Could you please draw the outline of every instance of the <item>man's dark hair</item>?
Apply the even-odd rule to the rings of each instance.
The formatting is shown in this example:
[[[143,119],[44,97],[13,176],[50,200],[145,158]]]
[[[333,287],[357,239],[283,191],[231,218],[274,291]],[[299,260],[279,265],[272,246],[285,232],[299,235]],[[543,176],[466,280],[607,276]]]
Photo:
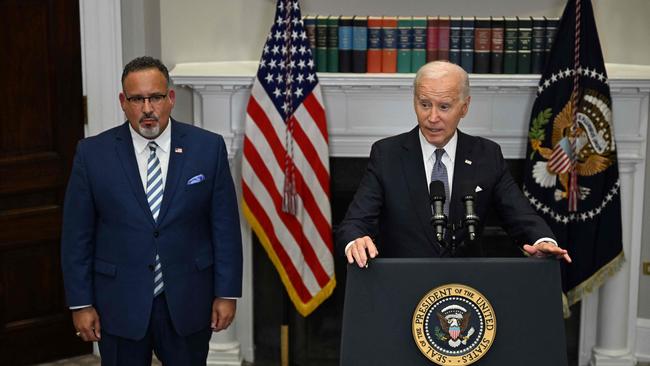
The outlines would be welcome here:
[[[166,80],[168,86],[170,81],[168,69],[160,60],[149,56],[142,56],[136,58],[132,60],[124,67],[121,79],[122,86],[128,74],[133,72],[150,69],[154,68],[159,70],[162,73]]]

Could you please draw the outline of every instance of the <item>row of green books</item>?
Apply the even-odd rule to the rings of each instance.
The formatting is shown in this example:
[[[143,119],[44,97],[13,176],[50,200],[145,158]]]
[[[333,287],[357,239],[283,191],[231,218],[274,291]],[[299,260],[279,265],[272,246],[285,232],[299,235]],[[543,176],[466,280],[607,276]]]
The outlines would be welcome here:
[[[430,16],[424,17],[382,16],[337,16],[307,15],[303,20],[313,53],[318,72],[369,73],[413,73],[428,61],[445,60],[456,63],[470,73],[515,74],[538,74],[542,73],[557,32],[559,18],[539,17],[516,17]]]

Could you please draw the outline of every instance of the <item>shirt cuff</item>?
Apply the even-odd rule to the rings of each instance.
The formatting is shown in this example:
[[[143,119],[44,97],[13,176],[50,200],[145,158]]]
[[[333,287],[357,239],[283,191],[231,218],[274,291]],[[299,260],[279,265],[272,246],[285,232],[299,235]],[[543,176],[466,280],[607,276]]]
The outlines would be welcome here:
[[[355,241],[356,240],[354,240],[350,241],[345,247],[344,250],[344,254],[347,255],[347,252],[349,248]]]
[[[92,307],[92,305],[88,304],[90,305],[86,305],[74,306],[69,307],[70,310],[79,310],[85,308]]]
[[[558,243],[554,239],[546,237],[545,237],[537,240],[533,245],[534,246],[542,242],[548,242],[552,243],[556,246],[558,246]]]

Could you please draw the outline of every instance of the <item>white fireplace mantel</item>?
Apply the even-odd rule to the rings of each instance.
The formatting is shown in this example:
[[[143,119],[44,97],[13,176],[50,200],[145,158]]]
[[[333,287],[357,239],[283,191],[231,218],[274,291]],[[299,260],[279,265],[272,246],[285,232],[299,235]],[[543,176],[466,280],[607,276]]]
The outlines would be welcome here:
[[[624,247],[627,261],[622,270],[602,288],[582,301],[582,319],[580,329],[580,365],[634,365],[635,355],[639,274],[640,257],[647,132],[650,104],[650,66],[607,64],[613,103],[613,118],[617,142],[621,182]],[[412,74],[351,74],[323,73],[319,75],[327,117],[331,157],[367,157],[372,143],[377,139],[407,131],[417,124],[412,103]],[[190,87],[193,91],[194,124],[222,135],[226,139],[236,185],[240,180],[240,163],[246,106],[258,62],[236,62],[194,63],[179,64],[170,72],[174,85]],[[471,74],[470,79],[472,99],[469,112],[459,126],[464,132],[489,138],[500,144],[506,159],[524,158],[530,115],[539,79],[539,75],[483,75]],[[229,345],[238,344],[245,360],[253,361],[252,254],[250,229],[242,219],[242,233],[244,241],[244,294],[239,303],[235,332],[223,342]]]

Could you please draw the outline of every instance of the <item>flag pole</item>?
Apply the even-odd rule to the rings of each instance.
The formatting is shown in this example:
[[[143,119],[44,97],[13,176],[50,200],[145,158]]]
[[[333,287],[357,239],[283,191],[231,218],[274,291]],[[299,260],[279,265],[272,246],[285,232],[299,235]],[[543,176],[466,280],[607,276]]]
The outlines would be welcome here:
[[[577,207],[579,191],[577,182],[578,176],[576,168],[577,157],[576,144],[578,125],[577,119],[578,109],[578,101],[580,97],[580,73],[575,72],[573,80],[573,89],[571,94],[572,122],[569,138],[571,145],[572,159],[569,177],[568,198],[568,212],[577,212]],[[580,52],[581,32],[581,0],[575,0],[575,18],[574,41],[574,71],[581,68]]]
[[[280,328],[280,344],[281,362],[281,366],[289,366],[289,304],[290,300],[288,297],[286,290],[282,289],[282,320]]]

